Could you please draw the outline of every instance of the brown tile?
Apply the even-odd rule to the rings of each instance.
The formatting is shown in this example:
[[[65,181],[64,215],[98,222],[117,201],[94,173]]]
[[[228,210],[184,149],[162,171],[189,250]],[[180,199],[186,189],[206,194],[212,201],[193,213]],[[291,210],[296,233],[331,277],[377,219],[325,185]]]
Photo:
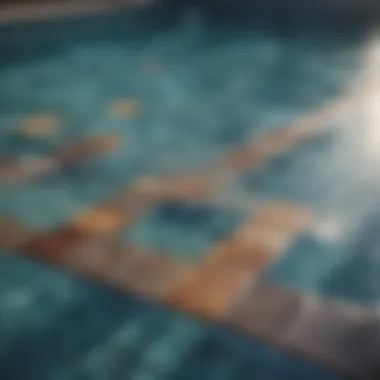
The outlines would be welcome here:
[[[212,319],[219,318],[227,309],[241,290],[249,281],[251,277],[251,271],[221,268],[200,267],[193,270],[177,288],[165,298],[169,304],[175,307],[194,313],[203,317]]]
[[[131,290],[135,292],[151,298],[155,300],[161,300],[166,298],[168,294],[176,288],[185,277],[189,269],[184,265],[182,263],[167,259],[157,254],[145,255],[144,260],[140,260],[134,268],[134,273],[133,280],[128,284]]]
[[[65,263],[71,252],[86,241],[87,237],[79,231],[69,227],[61,228],[42,234],[37,235],[27,241],[22,247],[23,252],[27,254],[40,259],[57,263]]]
[[[253,217],[225,240],[218,243],[213,247],[211,251],[206,257],[205,262],[210,265],[234,268],[244,268],[255,272],[259,271],[278,255],[277,254],[284,250],[289,241],[289,237],[277,230],[257,222],[255,217]]]
[[[142,194],[149,194],[154,195],[157,199],[181,197],[186,198],[199,197],[206,196],[215,191],[214,182],[207,177],[195,175],[189,175],[185,176],[171,176],[159,178],[155,177],[151,177],[143,178],[135,183],[134,189]]]
[[[223,169],[236,171],[245,169],[251,167],[251,168],[261,163],[262,157],[262,151],[256,147],[251,147],[249,148],[245,147],[241,147],[231,152],[225,157],[220,160],[219,164]]]
[[[0,248],[7,249],[16,249],[25,244],[28,239],[30,239],[34,232],[25,227],[13,220],[6,218],[0,218]]]
[[[51,173],[59,169],[58,161],[48,157],[30,157],[28,158],[10,158],[7,160],[3,158],[2,162],[0,165],[0,185],[11,185],[27,181],[33,180],[37,178]]]
[[[101,135],[95,135],[77,143],[58,149],[54,153],[53,151],[52,157],[59,161],[61,165],[69,164],[95,155],[104,153],[113,150],[118,146],[120,141],[118,136],[114,134],[103,134]]]
[[[225,316],[225,321],[233,327],[289,350],[305,356],[322,364],[353,376],[360,374],[373,367],[379,358],[380,346],[380,318],[375,311],[353,307],[337,302],[321,300],[273,285],[257,282],[245,291]]]
[[[376,365],[380,359],[380,316],[375,310],[355,308],[341,303],[321,300],[316,309],[308,310],[294,327],[286,340],[287,345],[304,354],[320,362],[353,376],[360,375]]]
[[[84,275],[89,276],[101,282],[107,283],[110,275],[115,267],[119,265],[120,260],[119,258],[121,249],[122,249],[121,245],[110,237],[105,237],[101,235],[96,236],[88,236],[79,241],[77,244],[73,245],[67,250],[64,261],[64,265],[73,270]]]
[[[22,134],[32,138],[43,138],[47,136],[55,133],[58,127],[59,121],[58,117],[53,114],[47,113],[45,114],[41,114],[33,115],[23,118],[18,129],[18,131]]]
[[[74,218],[70,221],[70,225],[77,229],[86,233],[97,234],[105,234],[113,232],[119,228],[123,223],[124,218],[122,213],[117,210],[102,206],[96,206],[74,216]]]
[[[271,202],[263,205],[257,211],[255,220],[262,225],[265,225],[279,231],[284,234],[290,236],[297,232],[310,226],[313,220],[313,216],[310,210],[290,203],[282,202]]]
[[[141,112],[141,108],[140,103],[138,99],[130,98],[119,98],[121,99],[116,99],[110,102],[108,106],[108,111],[110,115],[117,117],[135,117],[139,116]]]
[[[231,240],[217,245],[206,257],[204,265],[215,267],[238,269],[248,269],[252,271],[252,273],[259,271],[271,261],[273,257],[269,251],[263,246],[249,246],[240,244],[238,241],[231,239]]]
[[[285,344],[288,335],[306,308],[313,305],[301,296],[297,294],[274,285],[270,285],[259,282],[252,282],[251,286],[245,291],[227,314],[226,319],[232,326],[269,341]]]
[[[100,204],[100,207],[104,207],[111,210],[114,212],[124,215],[122,216],[123,225],[127,224],[135,218],[147,208],[157,201],[157,198],[152,194],[148,194],[140,193],[131,187],[127,187],[116,194],[112,196]]]

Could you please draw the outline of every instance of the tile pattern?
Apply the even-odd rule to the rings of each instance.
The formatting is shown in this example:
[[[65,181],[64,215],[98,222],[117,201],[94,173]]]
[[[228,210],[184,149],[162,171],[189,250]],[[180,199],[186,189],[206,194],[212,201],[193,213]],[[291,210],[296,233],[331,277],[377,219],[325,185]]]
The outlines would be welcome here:
[[[156,37],[140,39],[140,23],[122,15],[101,16],[95,29],[92,20],[72,21],[63,34],[59,23],[48,28],[61,43],[45,38],[47,24],[21,27],[13,34],[4,26],[0,49],[5,68],[0,71],[0,212],[0,248],[15,249],[21,255],[63,268],[117,290],[98,286],[95,293],[110,293],[115,335],[84,321],[79,305],[92,290],[85,290],[64,307],[78,330],[83,322],[89,334],[74,351],[82,358],[73,365],[66,366],[62,380],[89,376],[148,378],[178,378],[179,369],[190,378],[276,378],[331,378],[329,373],[301,363],[271,366],[264,376],[248,362],[231,355],[234,350],[222,345],[220,339],[202,337],[200,323],[174,322],[160,344],[173,341],[184,350],[179,363],[170,355],[162,359],[158,349],[144,344],[160,334],[153,316],[133,312],[132,325],[120,318],[125,306],[115,306],[121,293],[142,297],[239,330],[251,338],[255,336],[351,376],[364,372],[377,361],[380,319],[375,311],[315,297],[338,298],[375,307],[380,295],[377,280],[376,218],[369,221],[370,229],[360,233],[353,255],[347,252],[347,237],[326,243],[318,229],[327,209],[334,203],[333,216],[344,218],[346,209],[358,216],[352,200],[372,184],[369,200],[357,206],[365,213],[366,207],[375,205],[377,183],[370,180],[377,170],[371,165],[363,177],[359,170],[371,162],[355,144],[359,134],[347,120],[365,112],[358,98],[376,93],[365,78],[352,90],[346,86],[353,73],[357,74],[356,61],[361,49],[351,40],[347,48],[342,41],[308,39],[297,41],[237,33],[232,43],[228,31],[216,32],[214,45],[204,46],[201,57],[193,50],[201,41],[203,14],[190,10],[176,34],[151,31]],[[7,339],[12,348],[2,356],[1,364],[21,378],[25,373],[7,359],[24,356],[22,337],[11,334]],[[340,204],[335,198],[318,208],[339,178],[347,189]],[[48,333],[40,341],[45,352],[61,326],[50,313]],[[69,337],[54,360],[76,360]],[[29,30],[27,42],[38,41],[34,48],[10,49]],[[341,151],[353,153],[355,175],[343,180],[350,167]],[[5,300],[7,313],[30,302],[16,292],[16,307]],[[88,41],[81,31],[87,26],[104,34]],[[37,362],[37,370],[53,379],[54,369]],[[238,208],[223,201],[228,196],[242,200]],[[46,59],[33,61],[40,48]],[[23,63],[14,67],[7,64],[15,59]],[[36,339],[38,329],[27,331]],[[135,41],[123,36],[127,29]],[[71,289],[65,278],[60,283]],[[151,302],[144,309],[153,312]],[[64,311],[58,319],[68,319]],[[36,357],[27,352],[28,361]]]
[[[263,283],[254,283],[245,293],[235,305],[227,319],[230,324],[294,350],[318,359],[348,374],[359,376],[369,368],[374,368],[378,359],[379,336],[380,332],[379,315],[374,311],[365,311],[361,309],[332,302],[314,299],[271,285]]]
[[[161,307],[83,280],[13,254],[3,252],[0,256],[0,303],[3,311],[0,329],[2,338],[0,344],[0,372],[10,378],[28,378],[32,380],[52,379],[69,380],[96,376],[109,379],[127,377],[132,380],[147,378],[176,380],[197,377],[208,380],[261,378],[268,376],[298,380],[309,379],[343,380],[343,377],[255,340],[248,339],[219,327],[201,322]],[[41,360],[41,349],[44,353],[44,360]]]

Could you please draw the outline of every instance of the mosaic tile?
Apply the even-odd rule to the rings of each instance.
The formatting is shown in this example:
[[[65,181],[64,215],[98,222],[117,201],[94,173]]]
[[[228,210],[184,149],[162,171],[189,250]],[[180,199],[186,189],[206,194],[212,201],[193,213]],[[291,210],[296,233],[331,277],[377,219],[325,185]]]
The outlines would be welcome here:
[[[160,178],[149,177],[138,179],[134,185],[136,190],[144,194],[153,194],[158,197],[167,198],[191,198],[206,197],[214,192],[215,192],[215,184],[213,178],[207,178],[202,176],[189,174],[188,176],[172,176]]]
[[[105,135],[93,136],[83,141],[61,148],[54,152],[53,157],[57,160],[63,165],[73,163],[84,158],[90,157],[94,155],[99,154],[115,149],[118,145],[118,140],[117,136],[108,134],[103,134]]]
[[[16,158],[11,158],[1,166],[0,171],[0,185],[5,186],[10,186],[27,181],[31,181],[43,176],[53,173],[60,169],[57,161],[49,157],[40,156],[30,156],[32,157]]]
[[[175,261],[166,259],[155,254],[153,254],[139,261],[134,265],[132,266],[133,274],[132,278],[130,280],[122,281],[123,285],[128,289],[155,300],[164,300],[183,280],[189,269],[184,265]]]
[[[59,121],[54,115],[48,114],[42,114],[40,115],[35,115],[29,116],[21,120],[18,130],[21,134],[28,136],[32,138],[43,138],[50,135],[54,133],[57,128]]]
[[[357,375],[373,367],[377,360],[379,325],[379,319],[376,312],[348,306],[343,304],[308,298],[299,294],[275,286],[262,283],[253,283],[252,287],[234,304],[227,318],[228,323],[237,328],[276,343],[291,350],[302,353],[315,360],[335,368],[350,375]]]
[[[168,255],[185,260],[192,261],[200,259],[212,244],[232,232],[244,219],[244,215],[203,202],[190,202],[178,200],[174,200],[161,203],[154,207],[152,211],[147,212],[122,233],[123,239],[140,245],[144,247],[167,253]]]
[[[40,264],[30,262],[15,255],[1,255],[0,301],[4,307],[0,329],[7,327],[7,333],[2,335],[0,354],[1,362],[0,373],[13,377],[28,376],[32,379],[74,379],[97,374],[108,378],[120,372],[134,379],[144,375],[159,379],[177,379],[187,376],[190,367],[199,374],[208,374],[212,380],[221,378],[221,368],[233,372],[232,377],[241,375],[244,367],[247,375],[273,375],[273,368],[278,368],[278,373],[285,373],[293,379],[315,378],[340,379],[340,377],[289,354],[283,353],[254,340],[249,340],[218,327],[214,327],[130,297],[64,274]],[[27,302],[17,305],[9,303],[17,292],[26,292]],[[38,360],[40,353],[36,346],[45,350],[48,360]],[[202,361],[206,351],[208,360]],[[59,346],[53,343],[60,339]]]
[[[0,218],[0,247],[8,249],[14,249],[24,244],[32,235],[32,231],[29,230],[15,221],[5,218]]]
[[[215,319],[219,319],[233,301],[237,295],[248,283],[252,276],[251,270],[239,268],[230,268],[203,266],[202,263],[199,267],[194,269],[172,293],[167,296],[167,302],[171,305],[207,318]]]
[[[95,233],[102,234],[112,232],[116,230],[122,223],[123,215],[115,210],[109,209],[103,206],[97,206],[75,216],[70,224],[76,228],[80,230],[85,232],[94,234]]]
[[[134,117],[139,116],[140,112],[141,112],[140,107],[139,101],[135,99],[117,99],[113,101],[108,105],[108,108],[109,112],[112,116],[119,117]]]
[[[310,33],[292,22],[292,32],[284,27],[262,33],[239,19],[239,29],[212,5],[189,7],[182,2],[168,10],[166,2],[141,13],[113,12],[96,16],[0,26],[0,151],[8,157],[54,159],[44,166],[42,161],[11,167],[9,159],[1,168],[0,178],[25,178],[26,182],[0,189],[0,213],[17,222],[6,226],[5,246],[20,246],[20,253],[76,272],[71,278],[47,267],[15,258],[21,275],[2,265],[0,300],[7,312],[0,320],[6,338],[0,342],[0,377],[62,380],[92,378],[164,379],[193,378],[208,379],[338,379],[337,375],[278,350],[266,348],[251,337],[256,333],[248,301],[243,316],[229,315],[235,326],[246,328],[248,339],[226,332],[226,328],[202,324],[131,297],[130,292],[174,305],[194,314],[219,321],[228,309],[239,310],[241,300],[249,300],[247,284],[278,253],[283,255],[272,268],[284,281],[295,272],[277,265],[287,257],[310,289],[321,283],[322,290],[331,287],[331,294],[342,295],[342,277],[350,277],[352,263],[341,267],[344,275],[322,269],[331,279],[306,274],[316,255],[293,254],[284,248],[299,233],[314,224],[313,211],[321,204],[334,215],[338,208],[363,209],[377,199],[377,158],[360,150],[360,146],[369,147],[364,137],[371,134],[361,121],[353,123],[362,126],[358,135],[348,126],[335,141],[318,137],[335,128],[331,119],[350,119],[355,103],[336,106],[328,102],[336,97],[347,99],[346,90],[357,73],[366,52],[359,50],[369,42],[350,36]],[[261,283],[254,313],[260,328],[277,344],[276,335],[306,355],[345,369],[341,359],[342,345],[349,343],[351,327],[333,330],[342,314],[312,309],[302,296]],[[244,225],[248,205],[240,212],[218,198],[222,190],[238,174],[237,186],[261,201],[276,196],[284,201],[258,211],[258,219]],[[366,322],[353,341],[364,354],[371,344]],[[21,115],[32,115],[20,133],[17,129]],[[236,203],[244,205],[246,198],[231,190]],[[321,266],[330,262],[323,247]],[[18,223],[34,234],[27,239]],[[292,324],[296,314],[300,312],[301,323]],[[323,347],[331,343],[334,355]],[[320,327],[325,314],[328,327]],[[371,292],[378,286],[371,280]],[[86,275],[91,282],[78,279]]]
[[[263,205],[256,211],[255,220],[258,222],[271,227],[274,229],[278,230],[286,235],[293,234],[296,232],[306,228],[312,223],[313,219],[312,212],[306,208],[300,207],[290,203],[278,202],[274,201]]]
[[[287,286],[299,291],[328,295],[323,291],[323,287],[327,278],[328,278],[344,263],[347,256],[343,247],[340,247],[331,243],[321,240],[310,234],[303,234],[293,240],[291,244],[283,253],[279,255],[277,260],[265,270],[262,275],[265,280],[274,283]]]
[[[380,284],[378,275],[379,265],[378,240],[379,230],[379,219],[376,213],[369,216],[363,224],[361,229],[349,240],[350,244],[346,247],[345,254],[345,259],[340,262],[340,265],[335,267],[332,271],[328,273],[324,279],[321,290],[323,295],[330,296],[368,306],[378,306],[380,299]]]

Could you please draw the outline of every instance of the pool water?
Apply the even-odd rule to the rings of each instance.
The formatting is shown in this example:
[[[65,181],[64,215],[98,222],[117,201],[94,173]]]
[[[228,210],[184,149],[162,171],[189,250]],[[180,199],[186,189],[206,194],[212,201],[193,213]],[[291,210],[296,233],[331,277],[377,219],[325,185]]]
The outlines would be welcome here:
[[[370,44],[366,31],[352,27],[349,33],[310,28],[287,30],[228,20],[220,15],[214,19],[200,7],[190,7],[176,15],[163,6],[38,22],[14,23],[0,26],[0,215],[42,235],[72,222],[76,216],[142,179],[174,174],[185,175],[204,170],[210,179],[218,170],[206,171],[218,160],[244,148],[245,144],[287,129],[304,116],[345,95],[363,69]],[[190,265],[202,263],[215,245],[232,235],[252,217],[251,206],[277,199],[307,208],[316,216],[316,222],[305,231],[299,231],[259,274],[258,279],[299,293],[353,303],[365,307],[377,307],[380,297],[378,239],[379,217],[376,209],[380,193],[376,147],[368,145],[375,132],[371,111],[363,112],[367,121],[340,113],[338,118],[324,121],[322,133],[235,171],[210,199],[190,199],[178,196],[153,202],[127,225],[117,229],[115,237],[120,241]],[[338,374],[267,344],[139,298],[22,257],[23,247],[8,248],[0,228],[0,358],[0,377],[6,379],[134,379],[280,379],[344,379]],[[113,136],[113,149],[54,167],[46,174],[11,184],[2,179],[2,164],[6,169],[12,159],[31,160],[52,155],[61,146],[70,146],[90,136]]]

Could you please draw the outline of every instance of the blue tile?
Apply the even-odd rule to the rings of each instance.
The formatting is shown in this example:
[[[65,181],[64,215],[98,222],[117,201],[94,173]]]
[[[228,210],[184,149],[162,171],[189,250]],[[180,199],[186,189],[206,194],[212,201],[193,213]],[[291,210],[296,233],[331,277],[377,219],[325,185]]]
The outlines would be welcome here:
[[[206,203],[189,202],[173,200],[160,204],[140,218],[129,227],[121,234],[123,238],[144,247],[152,249],[176,257],[181,257],[187,260],[196,260],[200,258],[204,252],[211,248],[213,244],[235,230],[245,219],[244,214],[230,210],[226,210],[217,206]]]
[[[323,285],[323,290],[325,294],[335,297],[359,303],[365,305],[377,305],[380,299],[380,280],[379,276],[380,266],[380,253],[379,249],[380,241],[380,219],[377,215],[369,218],[357,234],[353,236],[348,252],[347,258],[327,277]]]
[[[267,281],[290,287],[298,291],[309,292],[315,294],[323,294],[322,289],[323,283],[326,277],[330,275],[343,261],[346,253],[343,247],[333,243],[324,242],[310,234],[303,234],[296,238],[285,252],[281,253],[274,263],[270,265],[268,269],[263,272],[262,277]]]

